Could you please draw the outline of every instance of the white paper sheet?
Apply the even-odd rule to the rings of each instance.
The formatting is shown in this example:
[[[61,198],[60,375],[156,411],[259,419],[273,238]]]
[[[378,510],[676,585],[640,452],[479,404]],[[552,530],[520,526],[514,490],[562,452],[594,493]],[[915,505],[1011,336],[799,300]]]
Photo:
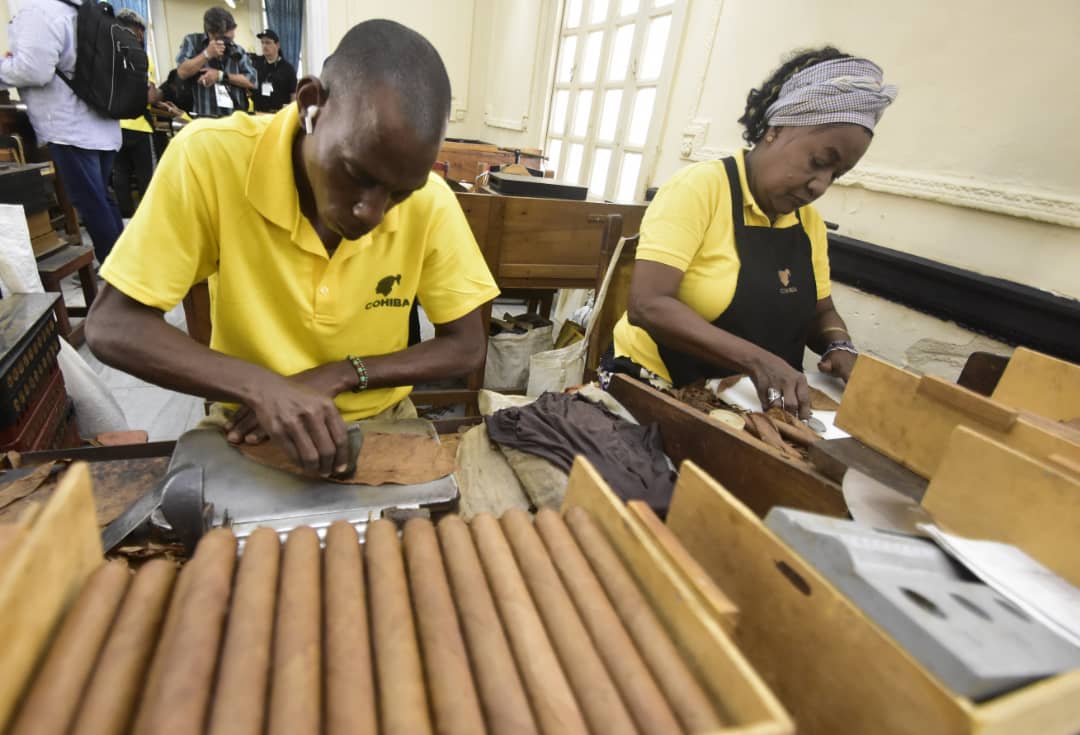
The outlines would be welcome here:
[[[876,529],[919,536],[927,535],[917,527],[921,524],[932,523],[933,519],[918,502],[880,481],[861,472],[853,467],[849,467],[844,474],[841,484],[843,496],[850,514],[856,522]]]
[[[919,528],[927,533],[944,550],[960,562],[989,586],[1022,610],[1075,645],[1080,647],[1080,590],[1014,546],[992,541],[968,539],[944,532],[934,524],[920,524]]]

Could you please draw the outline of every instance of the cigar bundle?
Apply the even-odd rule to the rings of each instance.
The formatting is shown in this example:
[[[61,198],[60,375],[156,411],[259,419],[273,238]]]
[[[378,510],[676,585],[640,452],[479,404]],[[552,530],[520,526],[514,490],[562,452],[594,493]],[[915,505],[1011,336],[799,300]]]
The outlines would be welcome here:
[[[566,513],[510,511],[499,520],[483,514],[467,524],[455,515],[437,522],[412,518],[400,529],[387,519],[369,524],[363,544],[350,524],[330,526],[323,546],[312,528],[296,528],[282,545],[274,531],[262,528],[250,536],[241,555],[230,530],[210,531],[181,571],[165,560],[150,561],[132,575],[121,561],[105,564],[92,575],[64,618],[12,723],[9,733],[59,734],[300,733],[467,734],[482,733],[701,733],[724,726],[720,715],[603,532],[586,511],[576,507]]]

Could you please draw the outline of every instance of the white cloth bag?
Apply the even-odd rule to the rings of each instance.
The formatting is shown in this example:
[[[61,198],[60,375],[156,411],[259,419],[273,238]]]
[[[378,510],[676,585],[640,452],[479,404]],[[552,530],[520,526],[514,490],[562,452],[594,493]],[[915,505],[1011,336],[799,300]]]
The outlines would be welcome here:
[[[607,297],[610,282],[616,269],[626,238],[621,238],[614,251],[603,280],[600,290],[596,295],[595,304],[583,339],[565,347],[536,353],[529,359],[528,378],[526,395],[536,397],[547,391],[560,392],[566,388],[581,384],[583,380],[586,356],[591,333]]]
[[[553,343],[553,329],[551,325],[533,327],[523,334],[506,332],[489,337],[483,387],[489,390],[504,392],[519,392],[525,390],[529,379],[531,357],[535,354],[551,348]]]

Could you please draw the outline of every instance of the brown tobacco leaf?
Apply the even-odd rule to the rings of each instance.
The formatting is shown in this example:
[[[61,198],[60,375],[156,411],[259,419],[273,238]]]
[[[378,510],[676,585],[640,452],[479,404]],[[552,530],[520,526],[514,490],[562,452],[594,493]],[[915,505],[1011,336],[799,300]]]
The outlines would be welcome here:
[[[0,509],[4,508],[13,503],[37,491],[44,484],[56,462],[47,462],[37,467],[29,474],[13,481],[0,489]]]
[[[291,460],[284,448],[271,442],[255,445],[242,445],[236,448],[244,455],[261,464],[294,474],[344,484],[380,485],[387,484],[409,485],[426,483],[450,475],[456,468],[454,450],[427,436],[407,434],[366,433],[354,474],[347,478],[324,478],[306,473]]]

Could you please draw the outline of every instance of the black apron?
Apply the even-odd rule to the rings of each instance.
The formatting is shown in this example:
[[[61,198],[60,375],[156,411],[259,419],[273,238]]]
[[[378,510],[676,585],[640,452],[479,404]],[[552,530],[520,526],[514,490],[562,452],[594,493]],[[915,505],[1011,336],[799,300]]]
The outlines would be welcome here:
[[[781,357],[801,373],[808,331],[816,313],[816,281],[814,276],[811,243],[796,209],[797,225],[781,229],[747,226],[744,219],[744,201],[735,158],[727,158],[723,161],[730,185],[735,244],[740,263],[735,292],[730,305],[712,324]],[[679,387],[704,378],[724,377],[734,372],[695,358],[658,343],[659,354],[668,370],[673,385]]]

